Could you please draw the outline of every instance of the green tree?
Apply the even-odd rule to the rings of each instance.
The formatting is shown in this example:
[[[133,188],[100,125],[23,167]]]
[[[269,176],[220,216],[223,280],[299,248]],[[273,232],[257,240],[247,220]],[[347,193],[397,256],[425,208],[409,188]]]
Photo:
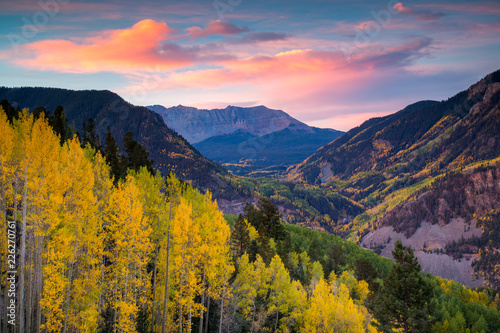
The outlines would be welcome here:
[[[364,258],[359,258],[355,263],[355,268],[354,273],[357,280],[363,280],[371,284],[377,277],[377,273],[373,267],[370,261],[369,261]]]
[[[82,128],[83,129],[82,144],[83,148],[88,142],[91,146],[91,147],[96,149],[97,150],[101,150],[102,147],[100,146],[99,137],[97,134],[94,120],[92,118],[88,118],[88,120],[86,124],[84,121]]]
[[[149,171],[153,173],[152,165],[155,161],[149,160],[149,154],[143,146],[133,139],[133,132],[126,132],[123,138],[123,144],[125,152],[127,156],[127,167],[133,170],[138,171],[142,166],[146,166]]]
[[[275,239],[276,241],[285,239],[286,235],[286,232],[282,223],[281,222],[281,215],[274,204],[269,201],[269,199],[261,197],[257,208],[249,204],[246,205],[244,209],[245,215],[249,223],[255,227],[259,232],[259,234],[264,233],[269,238]]]
[[[12,120],[18,116],[18,111],[5,99],[3,99],[0,101],[0,105],[3,110],[7,116],[8,121],[12,124]]]
[[[246,223],[242,215],[240,214],[234,226],[234,228],[231,234],[231,246],[232,252],[234,257],[237,258],[241,257],[245,252],[247,252],[250,246],[250,238],[248,228]]]
[[[105,146],[104,151],[107,162],[110,164],[111,170],[110,169],[111,175],[114,179],[115,183],[120,179],[124,178],[124,171],[122,165],[120,161],[121,157],[120,151],[117,145],[116,141],[112,135],[108,126],[107,131],[105,142]]]
[[[421,272],[421,267],[411,248],[404,247],[400,239],[398,240],[392,253],[396,263],[392,268],[389,274],[384,278],[382,287],[372,304],[373,313],[378,322],[377,324],[380,329],[385,332],[391,332],[392,328],[401,329],[405,332],[422,332],[427,331],[430,324],[430,315],[433,305],[431,301],[433,297],[433,291],[430,283],[426,280]]]
[[[59,135],[61,146],[71,135],[70,131],[71,132],[67,123],[68,120],[65,114],[64,110],[62,106],[58,105],[55,110],[54,113],[53,121],[52,126],[56,134]]]

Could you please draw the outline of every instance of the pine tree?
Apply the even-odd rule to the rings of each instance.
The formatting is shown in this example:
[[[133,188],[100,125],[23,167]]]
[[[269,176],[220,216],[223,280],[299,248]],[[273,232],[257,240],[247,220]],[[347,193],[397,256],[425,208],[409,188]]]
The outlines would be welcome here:
[[[234,225],[233,230],[231,234],[231,245],[232,251],[234,258],[238,258],[242,256],[246,252],[248,252],[250,245],[250,238],[248,228],[246,223],[242,215],[240,214],[235,224]]]
[[[70,137],[71,133],[67,122],[68,120],[62,106],[58,105],[55,110],[54,113],[53,121],[52,125],[55,133],[60,136],[60,141],[61,145]]]
[[[123,179],[125,175],[125,171],[121,162],[121,156],[120,151],[116,142],[110,131],[109,125],[108,125],[105,142],[104,152],[106,159],[110,166],[110,171],[115,183],[116,183],[121,179]]]
[[[6,99],[2,99],[0,102],[0,106],[3,111],[6,115],[9,122],[12,123],[13,119],[16,118],[17,118],[19,112],[13,107],[12,106]]]
[[[84,122],[82,127],[83,131],[82,140],[81,139],[83,148],[87,143],[93,148],[97,150],[101,150],[102,147],[100,145],[99,137],[97,134],[97,129],[96,129],[94,120],[92,118],[88,118],[88,119],[87,123]]]
[[[403,246],[400,239],[395,244],[395,248],[392,253],[395,260],[395,264],[391,269],[390,273],[384,278],[383,285],[380,290],[372,305],[373,312],[378,322],[379,328],[384,331],[390,331],[392,328],[401,329],[406,333],[416,331],[420,332],[427,331],[430,324],[429,315],[432,309],[432,299],[433,295],[432,288],[422,274],[420,265],[411,248]]]
[[[152,165],[153,161],[149,159],[149,154],[143,146],[133,139],[133,132],[126,132],[123,138],[123,144],[126,155],[127,167],[133,170],[138,171],[144,165],[152,174],[153,172]]]

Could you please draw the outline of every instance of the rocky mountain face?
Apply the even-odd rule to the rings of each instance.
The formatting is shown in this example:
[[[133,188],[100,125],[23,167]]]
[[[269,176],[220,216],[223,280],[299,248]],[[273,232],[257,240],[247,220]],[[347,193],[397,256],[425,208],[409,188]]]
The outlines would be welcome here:
[[[261,136],[282,130],[291,126],[296,130],[302,130],[308,132],[314,131],[309,126],[291,117],[283,111],[270,109],[264,106],[259,106],[247,108],[241,107],[229,106],[224,109],[215,109],[209,110],[193,108],[180,105],[168,108],[158,105],[148,106],[149,109],[156,112],[162,116],[168,127],[176,131],[192,144],[198,143],[211,137],[229,134],[239,131],[248,133],[253,136]]]
[[[101,143],[103,143],[108,125],[117,142],[121,147],[123,135],[130,130],[138,142],[143,145],[150,154],[150,158],[154,160],[154,168],[159,170],[165,175],[172,171],[180,178],[191,183],[202,190],[210,189],[214,193],[214,197],[233,199],[238,196],[234,190],[228,183],[229,176],[225,170],[200,154],[189,142],[165,125],[162,117],[144,107],[140,107],[129,104],[116,94],[109,91],[99,91],[91,90],[83,91],[49,88],[12,88],[0,87],[0,99],[7,99],[11,104],[32,110],[36,107],[41,106],[53,111],[57,105],[63,106],[70,125],[72,124],[81,131],[82,124],[90,118],[94,120]]]
[[[270,109],[264,106],[246,108],[230,106],[224,109],[202,110],[190,107],[179,106],[170,108],[156,105],[147,107],[163,116],[166,124],[184,137],[206,157],[222,165],[236,174],[249,175],[285,171],[289,166],[300,162],[313,153],[319,148],[343,134],[342,132],[330,129],[322,129],[309,126],[291,117],[283,111]]]
[[[488,275],[490,268],[474,265],[476,261],[483,262],[487,259],[488,253],[485,248],[490,248],[493,253],[500,251],[500,234],[496,232],[492,234],[487,232],[490,227],[486,222],[500,211],[500,162],[492,162],[476,167],[472,167],[462,171],[453,172],[438,178],[429,186],[422,189],[392,209],[385,213],[383,217],[375,222],[376,227],[361,239],[361,245],[379,251],[382,255],[390,257],[395,241],[399,238],[408,246],[414,248],[423,268],[434,274],[455,280],[470,286],[480,285],[485,281],[481,278]]]

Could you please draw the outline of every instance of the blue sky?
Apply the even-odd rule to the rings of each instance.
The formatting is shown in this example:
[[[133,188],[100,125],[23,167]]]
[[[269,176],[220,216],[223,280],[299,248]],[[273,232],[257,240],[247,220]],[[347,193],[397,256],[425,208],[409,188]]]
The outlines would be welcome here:
[[[347,130],[369,118],[394,112],[413,102],[426,99],[445,99],[466,88],[490,72],[500,68],[500,2],[496,1],[358,1],[279,1],[237,0],[175,1],[109,1],[105,2],[53,0],[27,1],[1,1],[0,28],[0,86],[45,86],[75,89],[107,89],[118,93],[131,102],[138,105],[161,104],[167,106],[182,104],[202,108],[262,105],[283,110],[300,120],[312,125]]]

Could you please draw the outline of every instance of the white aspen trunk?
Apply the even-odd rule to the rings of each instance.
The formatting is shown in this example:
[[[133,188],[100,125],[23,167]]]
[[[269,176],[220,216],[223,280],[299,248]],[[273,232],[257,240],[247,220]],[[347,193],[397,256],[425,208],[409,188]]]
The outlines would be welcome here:
[[[166,257],[167,255],[166,262],[166,277],[165,290],[163,306],[162,327],[162,333],[165,333],[166,323],[166,315],[168,298],[169,276],[170,246],[170,231],[172,215],[172,199],[173,201],[172,195],[171,188],[170,191],[169,214],[169,223],[167,231],[167,252]]]

